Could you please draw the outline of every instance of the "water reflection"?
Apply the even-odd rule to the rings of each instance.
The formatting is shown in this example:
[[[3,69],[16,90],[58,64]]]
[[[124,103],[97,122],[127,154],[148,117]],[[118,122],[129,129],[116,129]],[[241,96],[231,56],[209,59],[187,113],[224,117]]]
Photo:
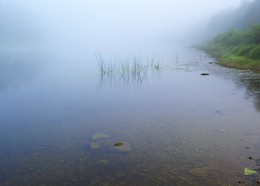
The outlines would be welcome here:
[[[225,67],[222,67],[214,63],[218,60],[212,58],[207,55],[203,53],[204,57],[200,59],[200,61],[203,66],[200,66],[211,72],[211,74],[225,79],[226,81],[233,80],[233,81],[237,86],[241,88],[245,88],[246,98],[252,98],[254,102],[255,108],[259,113],[260,111],[260,73],[252,71],[234,69]]]
[[[0,67],[0,90],[15,86],[15,87],[20,85],[23,83],[33,79],[39,72],[42,67],[42,63],[40,63],[42,55],[41,56],[38,52],[36,55],[35,51],[23,51],[11,49],[11,50],[0,51],[0,62],[1,60]]]
[[[235,89],[236,93],[231,95],[235,88],[233,74],[226,79],[221,78],[228,74],[229,68],[225,74],[220,66],[208,65],[223,71],[216,73],[220,78],[216,78],[213,70],[205,69],[210,59],[202,58],[194,52],[179,56],[179,63],[174,57],[162,60],[155,60],[140,57],[122,58],[118,57],[110,58],[101,57],[98,69],[98,80],[95,75],[85,79],[81,78],[80,68],[73,62],[74,68],[65,67],[63,60],[50,70],[52,74],[47,70],[42,73],[43,77],[31,82],[32,86],[26,87],[22,96],[17,90],[11,90],[9,94],[1,95],[2,100],[6,100],[1,106],[1,137],[0,185],[173,185],[236,185],[239,180],[243,181],[243,167],[252,167],[252,161],[248,160],[248,156],[258,157],[253,154],[259,154],[258,142],[259,135],[249,135],[241,141],[244,132],[259,131],[259,114],[254,112],[251,102],[243,99],[245,83],[236,78],[242,88]],[[119,152],[114,148],[114,144],[120,140],[131,145],[132,152]],[[120,87],[119,91],[115,89],[96,91],[95,81],[99,81],[100,86]],[[210,71],[210,76],[204,77],[200,76],[200,71]],[[32,69],[31,79],[35,78],[37,67]],[[163,86],[157,84],[155,78],[163,79]],[[128,91],[130,86],[139,86],[133,91]],[[217,108],[223,109],[223,113],[216,113]],[[36,62],[32,58],[28,57],[28,61]],[[142,86],[149,83],[149,88]],[[247,145],[251,150],[245,149]]]
[[[148,76],[146,72],[144,73],[139,74],[135,74],[129,73],[131,74],[110,73],[104,73],[106,74],[101,73],[99,79],[99,87],[103,87],[103,86],[107,85],[110,87],[118,87],[122,86],[127,87],[132,86],[136,87],[141,85],[144,83],[148,83]]]
[[[251,73],[246,74],[241,76],[240,80],[242,84],[246,87],[246,93],[248,97],[252,97],[253,98],[255,107],[258,112],[260,112],[260,74],[254,73],[251,72]]]

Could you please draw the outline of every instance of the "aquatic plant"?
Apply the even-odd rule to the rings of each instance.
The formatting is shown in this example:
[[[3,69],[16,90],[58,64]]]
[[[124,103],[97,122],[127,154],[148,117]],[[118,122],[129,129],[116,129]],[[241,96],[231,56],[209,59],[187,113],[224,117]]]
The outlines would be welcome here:
[[[114,68],[114,64],[113,63],[112,64],[110,59],[110,62],[111,63],[106,63],[103,57],[101,56],[103,55],[97,54],[96,53],[96,58],[98,62],[99,68],[100,73],[103,74],[108,74],[113,73]]]
[[[148,79],[147,78],[149,71],[152,72],[160,72],[162,68],[162,65],[160,60],[155,58],[156,57],[149,58],[151,57],[147,57],[146,62],[143,58],[136,56],[132,57],[120,58],[122,57],[117,57],[106,59],[100,54],[96,54],[96,58],[98,63],[100,78],[100,83],[104,83],[105,82],[110,84],[111,85],[112,83],[117,84],[124,83],[122,84],[128,85],[129,83],[136,84],[140,84],[144,81]]]

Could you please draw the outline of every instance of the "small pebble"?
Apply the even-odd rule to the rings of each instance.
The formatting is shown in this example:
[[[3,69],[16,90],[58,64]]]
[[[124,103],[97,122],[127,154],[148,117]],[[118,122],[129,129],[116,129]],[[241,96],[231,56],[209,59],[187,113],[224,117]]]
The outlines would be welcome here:
[[[210,74],[208,73],[201,73],[202,76],[208,76]]]

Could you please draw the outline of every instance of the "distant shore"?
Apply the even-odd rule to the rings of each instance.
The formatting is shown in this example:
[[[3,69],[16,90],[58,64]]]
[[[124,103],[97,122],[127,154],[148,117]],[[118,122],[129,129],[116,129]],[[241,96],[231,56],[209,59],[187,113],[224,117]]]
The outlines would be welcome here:
[[[252,70],[260,72],[260,25],[256,25],[245,31],[239,30],[232,30],[228,32],[219,35],[203,46],[194,46],[194,48],[205,51],[209,55],[217,59],[217,63],[223,66],[239,69]]]
[[[210,56],[214,58],[216,58],[217,62],[216,63],[222,66],[243,70],[251,70],[255,71],[260,72],[260,60],[255,60],[248,58],[245,56],[240,56],[232,54],[227,53],[219,54],[219,49],[210,48],[209,46],[194,46],[193,48],[204,51],[206,53]]]

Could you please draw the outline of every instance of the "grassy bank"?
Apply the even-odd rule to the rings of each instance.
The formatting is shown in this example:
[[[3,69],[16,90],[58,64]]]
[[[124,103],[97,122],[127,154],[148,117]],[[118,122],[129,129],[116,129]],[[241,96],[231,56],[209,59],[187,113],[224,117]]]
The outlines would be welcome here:
[[[247,30],[232,30],[228,32],[219,35],[213,39],[205,46],[199,47],[211,56],[217,58],[219,64],[224,66],[241,69],[246,69],[260,71],[260,25],[256,25]]]

